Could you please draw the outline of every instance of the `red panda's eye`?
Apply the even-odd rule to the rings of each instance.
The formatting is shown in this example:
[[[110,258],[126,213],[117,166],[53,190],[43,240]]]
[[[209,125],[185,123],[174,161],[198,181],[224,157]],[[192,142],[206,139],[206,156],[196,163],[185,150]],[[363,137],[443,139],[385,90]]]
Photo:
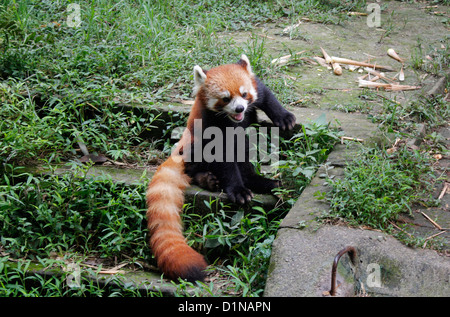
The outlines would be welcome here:
[[[247,97],[247,93],[243,93],[242,96],[244,98],[246,98]]]
[[[224,97],[222,98],[223,102],[227,103],[231,101],[232,100],[228,97]]]

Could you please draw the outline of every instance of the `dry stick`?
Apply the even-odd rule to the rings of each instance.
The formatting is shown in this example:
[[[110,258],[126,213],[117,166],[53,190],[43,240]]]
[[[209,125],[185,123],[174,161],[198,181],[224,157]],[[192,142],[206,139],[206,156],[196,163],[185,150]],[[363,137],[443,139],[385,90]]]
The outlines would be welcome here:
[[[421,86],[415,86],[405,85],[389,84],[389,86],[385,88],[386,90],[391,91],[397,91],[412,90],[416,90],[421,88]]]
[[[357,12],[351,11],[347,13],[348,15],[355,16],[366,16],[369,14],[367,13]]]
[[[341,139],[341,144],[343,144],[343,141],[346,140],[360,142],[364,142],[364,140],[359,138],[348,137],[342,136]]]
[[[395,84],[379,83],[365,80],[359,79],[359,87],[370,88],[382,88],[388,91],[393,91],[414,90],[422,88],[419,86],[417,86],[401,85]]]
[[[314,56],[313,59],[317,61],[319,64],[320,65],[327,68],[331,69],[331,65],[330,67],[329,64],[326,63],[325,59],[317,56]]]
[[[261,33],[257,35],[259,35],[259,36],[267,38],[273,40],[275,40],[275,38],[267,35],[263,33]]]
[[[326,62],[330,64],[332,63],[331,58],[321,46],[320,48],[321,50]]]
[[[420,212],[424,217],[434,225],[437,229],[442,230],[443,230],[441,226],[434,221],[427,215],[423,212]]]
[[[449,183],[445,183],[445,184],[438,198],[438,200],[441,200],[443,196],[444,196],[447,191],[448,186],[449,188]]]
[[[358,80],[364,80],[367,76],[368,78],[369,74],[365,74],[365,75],[360,76],[359,75]]]
[[[292,56],[293,55],[286,55],[272,60],[271,63],[273,64],[275,63],[280,64],[284,64],[288,62]],[[307,50],[305,50],[295,53],[295,55],[299,55],[305,52]]]
[[[388,222],[395,227],[397,229],[406,234],[411,238],[413,238],[413,236],[407,232],[403,230],[394,223],[391,221]]]
[[[381,73],[374,70],[370,68],[366,67],[365,70],[369,73],[375,76],[377,76],[388,81],[392,83],[398,83],[395,80],[386,76]]]
[[[299,21],[297,24],[289,26],[285,28],[284,28],[282,32],[285,33],[290,32],[295,29],[299,27],[302,23],[302,21]]]
[[[396,103],[398,105],[402,104],[401,103],[397,101],[393,100],[379,94],[374,94],[377,96],[388,101],[392,103]]]
[[[394,59],[403,64],[405,60],[399,57],[397,53],[396,53],[394,49],[390,48],[387,52],[388,56],[389,56]]]
[[[435,237],[445,233],[445,231],[440,231],[442,232],[439,232],[435,234],[433,234],[433,235],[426,238],[424,243],[422,247],[423,248],[425,248],[429,240]]]
[[[119,269],[129,264],[130,263],[123,263],[119,265],[112,268],[107,269],[98,271],[99,274],[111,274],[124,273],[124,271]],[[97,269],[100,267],[98,266],[92,265],[84,263],[79,264],[82,266],[85,266],[91,268]]]
[[[387,71],[394,71],[394,69],[393,68],[389,66],[385,66],[373,64],[362,62],[356,61],[349,59],[332,56],[331,58],[332,62],[336,62],[336,63],[352,65],[359,66],[368,67],[378,69],[383,69]]]
[[[366,80],[360,79],[359,80],[359,87],[370,88],[387,88],[392,84],[383,83],[379,83]]]
[[[338,62],[333,62],[331,58],[321,46],[321,48],[322,52],[326,62],[330,64],[331,64],[332,68],[333,68],[333,72],[337,75],[342,75],[342,69]]]

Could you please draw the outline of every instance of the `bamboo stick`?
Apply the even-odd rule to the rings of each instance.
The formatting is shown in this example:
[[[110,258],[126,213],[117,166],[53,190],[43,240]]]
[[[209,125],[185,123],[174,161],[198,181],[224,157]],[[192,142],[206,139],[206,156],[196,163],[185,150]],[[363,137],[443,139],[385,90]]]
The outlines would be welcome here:
[[[392,83],[398,83],[393,79],[388,77],[383,74],[372,69],[368,67],[365,67],[365,70],[371,74],[375,76],[377,76],[383,79]]]
[[[402,67],[399,73],[399,78],[398,76],[399,80],[400,81],[404,81],[405,77],[404,74],[403,67]]]
[[[292,55],[286,55],[272,60],[271,63],[273,64],[275,63],[280,64],[284,64],[288,62],[291,59]],[[295,55],[299,55],[305,52],[305,50],[295,53]]]
[[[394,69],[393,68],[389,66],[385,66],[356,61],[349,59],[332,56],[331,58],[332,62],[336,62],[336,63],[353,65],[358,66],[368,67],[378,69],[383,69],[387,71],[394,71]]]
[[[439,230],[443,230],[441,226],[434,221],[427,215],[423,212],[420,213],[431,223]]]
[[[402,63],[404,63],[405,60],[399,57],[399,56],[395,51],[394,49],[390,48],[387,52],[388,56],[389,56],[394,59]]]
[[[395,91],[414,90],[419,89],[422,87],[418,86],[400,85],[396,84],[380,83],[359,79],[359,87],[366,88],[381,88],[387,91]]]
[[[450,185],[448,184],[450,183],[445,183],[445,184],[438,198],[440,200],[441,200],[447,191],[447,187],[448,189]]]
[[[342,67],[337,62],[333,62],[331,58],[321,46],[321,49],[326,62],[330,64],[331,64],[332,68],[333,68],[333,72],[337,75],[342,75]]]

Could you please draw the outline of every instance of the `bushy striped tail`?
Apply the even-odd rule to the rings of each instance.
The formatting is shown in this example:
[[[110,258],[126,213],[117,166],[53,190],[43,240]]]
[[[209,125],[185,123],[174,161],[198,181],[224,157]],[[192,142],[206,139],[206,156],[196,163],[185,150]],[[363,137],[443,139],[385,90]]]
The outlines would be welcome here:
[[[160,166],[149,184],[146,196],[148,209],[147,210],[148,227],[150,234],[150,246],[157,261],[159,267],[166,277],[173,279],[181,278],[190,281],[203,280],[205,276],[204,270],[206,269],[207,265],[202,255],[201,255],[188,246],[183,235],[183,230],[180,217],[184,201],[184,190],[189,184],[189,178],[184,171],[184,164],[183,160],[174,160],[172,156]]]

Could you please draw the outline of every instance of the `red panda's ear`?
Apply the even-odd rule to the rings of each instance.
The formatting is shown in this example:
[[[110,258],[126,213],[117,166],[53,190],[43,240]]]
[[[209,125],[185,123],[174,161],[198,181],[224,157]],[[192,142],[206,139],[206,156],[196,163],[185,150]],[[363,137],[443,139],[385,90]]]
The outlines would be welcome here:
[[[206,79],[206,71],[202,70],[203,69],[199,66],[197,64],[194,68],[194,82],[193,95],[195,96],[200,88],[204,83]]]
[[[240,60],[236,63],[239,65],[240,65],[247,70],[250,75],[253,75],[250,62],[248,58],[245,54],[242,54]]]

